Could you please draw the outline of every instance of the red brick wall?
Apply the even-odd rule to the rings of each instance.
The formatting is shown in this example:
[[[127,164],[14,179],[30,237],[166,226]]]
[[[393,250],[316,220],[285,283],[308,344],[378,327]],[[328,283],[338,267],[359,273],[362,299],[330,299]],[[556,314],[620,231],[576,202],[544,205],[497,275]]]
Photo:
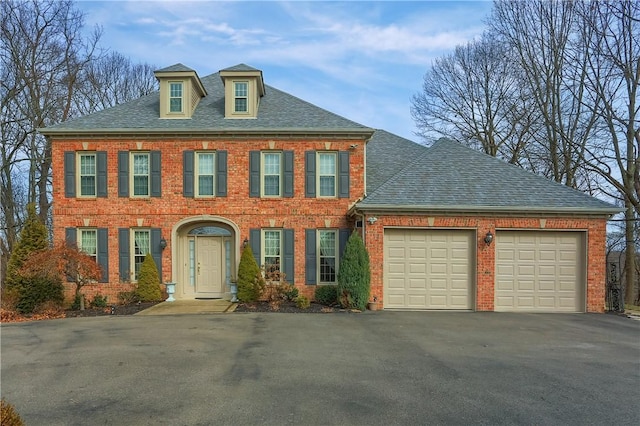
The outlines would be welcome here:
[[[474,216],[460,217],[389,215],[375,215],[379,220],[373,225],[366,223],[366,244],[370,255],[372,278],[372,292],[383,302],[383,255],[384,227],[452,228],[476,229],[476,251],[477,255],[476,268],[476,311],[494,311],[495,244],[487,246],[484,241],[484,237],[489,229],[495,236],[496,230],[520,229],[543,230],[573,230],[586,231],[587,267],[587,288],[586,303],[588,312],[603,312],[605,293],[605,254],[606,218],[543,218],[544,228],[539,218],[497,217],[484,217]]]
[[[282,140],[208,140],[204,139],[130,140],[121,139],[53,140],[53,220],[55,241],[63,241],[65,228],[86,226],[109,229],[109,283],[97,284],[83,290],[89,300],[96,293],[109,296],[109,303],[116,302],[118,292],[130,289],[132,285],[120,283],[118,259],[118,228],[136,227],[140,218],[143,227],[160,228],[169,245],[162,255],[162,281],[172,280],[171,233],[174,224],[186,217],[204,215],[220,216],[235,223],[240,229],[239,242],[249,237],[249,228],[269,228],[271,220],[275,221],[275,228],[294,228],[296,241],[295,282],[303,294],[312,296],[316,286],[305,286],[304,230],[308,228],[325,228],[325,220],[330,220],[330,228],[345,228],[349,226],[346,214],[350,206],[364,194],[364,141],[341,139],[314,140],[289,138]],[[304,151],[328,149],[334,151],[350,151],[350,199],[325,199],[305,198]],[[294,198],[262,199],[249,197],[249,150],[294,150]],[[187,198],[183,196],[183,150],[228,150],[227,196],[210,199]],[[118,197],[117,151],[135,151],[162,150],[162,197],[143,199]],[[64,191],[64,151],[107,151],[108,183],[108,197],[91,199],[66,198]],[[357,143],[356,149],[350,147]]]

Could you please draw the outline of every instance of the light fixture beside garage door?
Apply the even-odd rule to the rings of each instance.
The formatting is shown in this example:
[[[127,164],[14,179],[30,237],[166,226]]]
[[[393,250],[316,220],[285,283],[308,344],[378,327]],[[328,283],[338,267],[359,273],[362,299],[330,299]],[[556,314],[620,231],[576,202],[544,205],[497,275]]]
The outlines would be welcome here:
[[[490,229],[485,236],[484,238],[484,242],[485,242],[487,246],[490,246],[494,238],[494,236],[491,232]]]

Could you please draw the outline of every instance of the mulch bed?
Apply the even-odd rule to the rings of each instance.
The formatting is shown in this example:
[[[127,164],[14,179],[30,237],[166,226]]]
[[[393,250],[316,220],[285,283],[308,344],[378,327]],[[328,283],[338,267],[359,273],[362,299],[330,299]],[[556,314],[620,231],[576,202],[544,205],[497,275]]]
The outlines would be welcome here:
[[[66,318],[83,317],[110,316],[108,315],[132,315],[159,303],[161,302],[141,302],[137,303],[124,305],[114,305],[113,307],[109,306],[105,308],[87,308],[84,310],[66,310],[65,313]]]
[[[296,306],[295,302],[289,302],[271,303],[263,301],[264,302],[246,303],[239,303],[234,312],[257,312],[292,313],[355,313],[361,311],[355,310],[343,309],[339,307],[328,306],[312,302],[309,308],[303,309]]]

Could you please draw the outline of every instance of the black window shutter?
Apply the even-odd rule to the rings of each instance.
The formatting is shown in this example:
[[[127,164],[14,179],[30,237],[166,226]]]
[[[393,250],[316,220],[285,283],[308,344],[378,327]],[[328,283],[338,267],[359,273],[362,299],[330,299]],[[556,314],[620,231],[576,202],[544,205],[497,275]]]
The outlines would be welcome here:
[[[108,188],[107,179],[107,155],[106,151],[97,151],[96,154],[96,177],[97,197],[107,197],[108,193],[107,186]]]
[[[76,186],[75,175],[76,157],[75,152],[71,151],[66,151],[64,154],[64,171],[65,197],[71,198],[76,196]]]
[[[194,197],[194,169],[195,165],[194,158],[194,151],[188,150],[183,152],[183,195],[186,197]]]
[[[349,158],[349,151],[342,151],[338,153],[339,181],[339,198],[349,198],[350,181]]]
[[[150,151],[150,167],[151,189],[151,197],[161,197],[161,151]]]
[[[310,198],[314,198],[316,195],[316,155],[315,151],[306,151],[305,154],[305,197]]]
[[[351,229],[346,228],[348,229],[340,229],[339,232],[339,253],[340,261],[344,253],[344,251],[348,240],[352,232]]]
[[[72,247],[77,248],[77,230],[76,228],[68,227],[70,228],[65,228],[65,236],[66,244]],[[69,282],[74,282],[76,277],[67,274],[66,279]]]
[[[65,228],[65,240],[67,244],[72,246],[75,247],[77,246],[77,229],[72,227],[68,227],[70,228]]]
[[[130,271],[131,266],[130,257],[130,234],[128,228],[118,228],[119,244],[119,272],[121,280],[125,282],[129,282],[131,278]]]
[[[118,151],[118,197],[129,197],[129,151]]]
[[[317,285],[317,276],[316,231],[315,229],[306,229],[305,232],[305,280],[307,285]]]
[[[249,197],[260,197],[261,192],[260,189],[260,151],[250,151],[249,164]]]
[[[283,169],[283,197],[290,198],[294,196],[294,153],[291,149],[283,152],[283,160],[284,164]]]
[[[150,246],[151,254],[156,264],[161,283],[163,282],[162,267],[162,249],[160,243],[162,236],[160,228],[152,228],[150,231]]]
[[[227,196],[227,150],[218,150],[216,157],[216,196]]]
[[[261,246],[261,229],[250,229],[250,233],[249,238],[250,242],[250,246],[254,255],[257,264],[261,267],[261,254],[260,250]]]
[[[109,276],[108,265],[109,261],[108,252],[108,228],[97,228],[97,263],[101,266],[102,270],[102,276],[99,282],[105,283],[109,282],[108,278]]]
[[[294,272],[295,268],[294,255],[295,252],[294,247],[295,246],[294,231],[293,229],[283,229],[283,243],[284,247],[283,254],[283,271],[285,275],[285,281],[291,284],[295,283],[294,282]]]

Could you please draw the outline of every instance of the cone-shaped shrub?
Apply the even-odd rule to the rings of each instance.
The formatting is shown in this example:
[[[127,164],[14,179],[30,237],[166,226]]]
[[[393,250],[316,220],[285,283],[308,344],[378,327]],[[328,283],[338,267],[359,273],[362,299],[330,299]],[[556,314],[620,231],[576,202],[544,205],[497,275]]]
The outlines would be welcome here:
[[[237,287],[238,285],[238,291],[237,296],[240,301],[252,303],[258,300],[264,290],[265,283],[258,265],[254,257],[252,250],[250,246],[246,246],[243,250],[239,265]]]
[[[28,216],[20,235],[20,239],[15,245],[7,266],[6,289],[10,300],[15,300],[15,308],[22,313],[30,313],[40,306],[48,302],[59,304],[64,300],[64,289],[61,277],[55,273],[47,270],[43,271],[32,270],[24,268],[32,256],[37,256],[48,248],[47,229],[37,216],[34,204],[29,204],[27,208]]]
[[[8,289],[20,285],[21,277],[20,270],[31,253],[48,248],[48,242],[47,229],[37,216],[34,204],[28,204],[27,209],[28,216],[20,234],[20,239],[15,245],[12,251],[11,256],[7,264],[7,273],[5,283]]]
[[[368,301],[370,296],[370,263],[368,254],[363,242],[358,233],[352,233],[347,242],[344,253],[340,262],[338,274],[337,297],[340,304],[343,308],[365,310]]]
[[[145,257],[140,270],[137,286],[135,291],[137,299],[142,302],[153,302],[162,300],[162,294],[160,286],[160,280],[156,264],[151,254],[149,252]]]

